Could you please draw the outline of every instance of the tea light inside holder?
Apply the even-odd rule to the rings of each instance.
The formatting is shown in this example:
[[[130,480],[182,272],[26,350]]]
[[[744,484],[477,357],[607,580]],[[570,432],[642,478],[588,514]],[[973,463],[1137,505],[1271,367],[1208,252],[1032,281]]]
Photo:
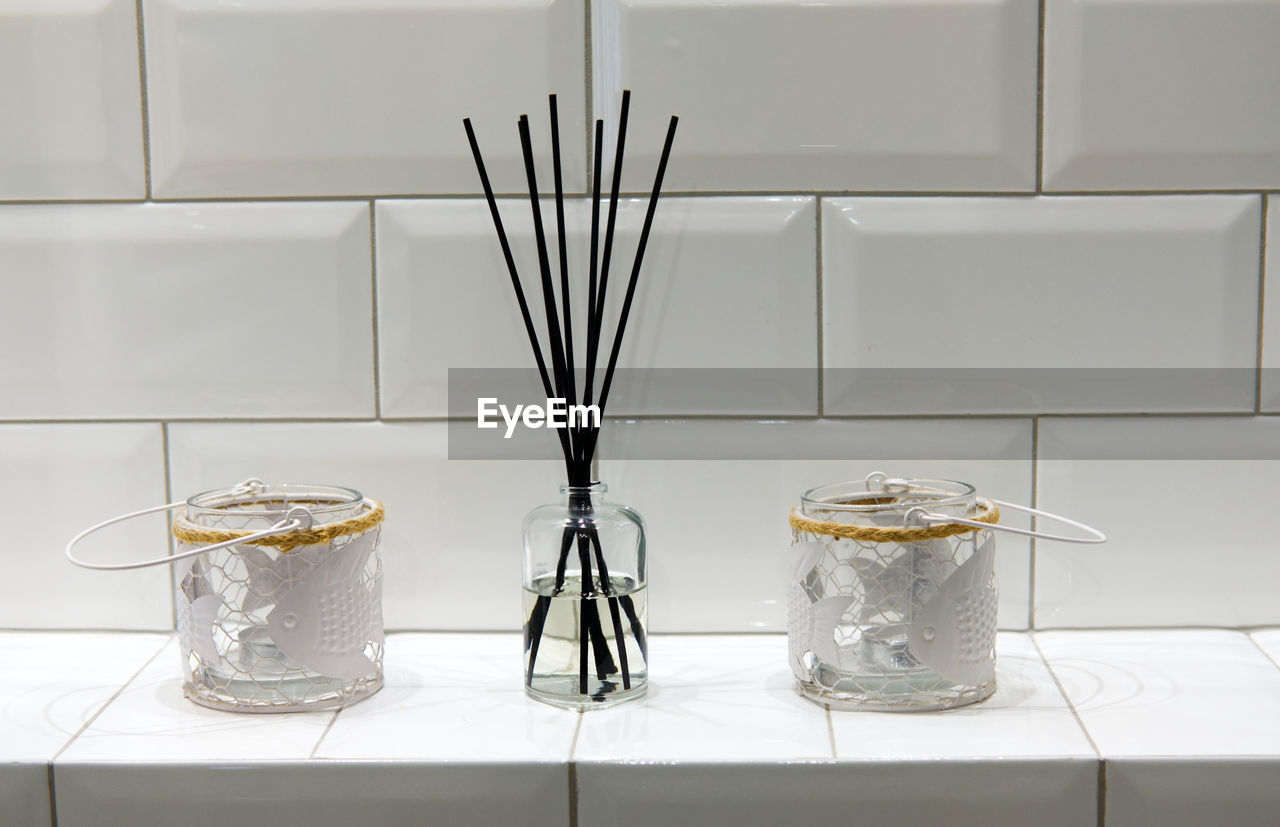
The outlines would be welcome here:
[[[277,712],[342,707],[375,693],[382,685],[383,640],[379,540],[384,513],[381,504],[349,488],[317,485],[268,485],[254,478],[233,487],[200,493],[184,501],[112,518],[79,534],[66,548],[72,563],[94,569],[128,569],[173,564],[177,622],[185,678],[184,692],[192,701],[208,707],[243,712]],[[172,523],[178,551],[172,556],[125,564],[93,564],[75,557],[74,546],[87,535],[123,519],[175,508],[184,508]]]

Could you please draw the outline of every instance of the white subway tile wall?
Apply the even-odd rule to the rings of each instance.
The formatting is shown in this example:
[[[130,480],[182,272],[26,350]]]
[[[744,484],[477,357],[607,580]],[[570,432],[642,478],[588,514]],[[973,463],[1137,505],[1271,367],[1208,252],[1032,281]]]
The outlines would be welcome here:
[[[135,0],[22,0],[5,4],[0,17],[0,199],[135,199],[145,195],[139,52]]]
[[[585,84],[584,5],[578,0],[269,0],[248,4],[197,0],[144,0],[153,185],[157,198],[481,192],[459,120],[471,115],[493,176],[511,182],[506,191],[524,190],[519,142],[511,140],[519,113],[544,114],[547,92],[558,92],[568,189],[585,190]],[[538,176],[550,191],[552,175],[548,153],[539,153]],[[544,117],[532,117],[533,137],[545,146],[549,133]]]
[[[531,506],[556,500],[563,471],[554,460],[450,460],[449,369],[532,365],[460,120],[472,116],[531,297],[540,299],[516,117],[530,114],[541,192],[552,191],[545,93],[558,92],[574,283],[585,271],[590,122],[607,119],[607,176],[621,90],[634,90],[623,191],[648,193],[668,114],[682,116],[622,362],[623,366],[782,369],[769,398],[744,399],[731,381],[677,384],[620,397],[599,472],[619,500],[637,506],[650,524],[653,629],[670,632],[781,631],[788,564],[786,512],[806,487],[875,471],[970,480],[986,495],[1069,513],[1111,533],[1110,545],[1089,549],[1000,539],[1001,626],[1277,625],[1276,564],[1264,517],[1280,490],[1280,288],[1263,286],[1266,241],[1280,232],[1270,193],[1280,187],[1280,116],[1269,102],[1280,81],[1280,9],[1268,0],[934,0],[806,2],[802,0],[274,0],[240,5],[211,0],[23,0],[0,11],[0,384],[0,512],[10,530],[0,545],[0,628],[172,629],[168,576],[162,571],[83,573],[61,559],[64,541],[90,522],[249,477],[347,484],[387,502],[385,615],[389,629],[508,630],[519,628],[520,519]],[[168,535],[157,517],[91,539],[84,555],[115,561],[164,553]],[[621,203],[614,286],[628,273],[646,202]],[[647,439],[716,459],[635,456]],[[752,446],[748,460],[707,451],[723,444]]]
[[[1280,6],[1272,0],[1178,0],[1174,2],[1134,2],[1130,0],[1046,0],[1044,59],[1044,175],[1047,190],[1255,189],[1280,187],[1280,108],[1274,104],[1280,80],[1280,49],[1276,48]]]

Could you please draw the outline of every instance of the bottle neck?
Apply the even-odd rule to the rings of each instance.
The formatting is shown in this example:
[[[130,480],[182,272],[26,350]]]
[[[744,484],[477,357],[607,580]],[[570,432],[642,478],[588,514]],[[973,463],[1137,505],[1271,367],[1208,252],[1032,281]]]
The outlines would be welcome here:
[[[589,512],[604,501],[604,496],[607,491],[607,486],[599,481],[586,486],[578,486],[564,485],[560,486],[563,504],[571,511],[578,511]]]

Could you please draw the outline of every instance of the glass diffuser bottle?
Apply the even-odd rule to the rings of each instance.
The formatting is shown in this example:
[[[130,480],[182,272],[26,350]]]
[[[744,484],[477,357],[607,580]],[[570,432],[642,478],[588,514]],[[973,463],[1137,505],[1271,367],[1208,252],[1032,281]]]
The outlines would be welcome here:
[[[561,707],[575,709],[600,708],[641,696],[647,687],[645,528],[641,516],[630,508],[605,501],[606,486],[599,482],[586,486],[561,486],[562,501],[531,510],[523,524],[524,552],[525,684],[530,697]]]

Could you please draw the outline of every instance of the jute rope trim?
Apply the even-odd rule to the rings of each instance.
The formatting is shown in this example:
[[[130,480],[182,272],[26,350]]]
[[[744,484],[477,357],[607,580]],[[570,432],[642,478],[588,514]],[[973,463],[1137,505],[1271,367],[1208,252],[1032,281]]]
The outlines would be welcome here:
[[[325,544],[338,537],[362,533],[380,524],[384,520],[385,512],[381,502],[367,498],[364,502],[365,510],[362,514],[344,521],[319,526],[309,530],[246,541],[246,545],[278,547],[284,553],[303,546]],[[232,531],[208,529],[189,522],[184,511],[173,521],[173,534],[180,541],[194,545],[222,543],[255,533],[251,531]]]
[[[980,530],[976,527],[953,523],[943,523],[920,527],[882,527],[855,525],[831,521],[814,520],[802,515],[798,508],[791,511],[790,524],[796,531],[868,542],[890,542],[907,543],[947,537]],[[989,499],[977,498],[978,513],[968,519],[993,525],[999,522],[1000,509]]]

